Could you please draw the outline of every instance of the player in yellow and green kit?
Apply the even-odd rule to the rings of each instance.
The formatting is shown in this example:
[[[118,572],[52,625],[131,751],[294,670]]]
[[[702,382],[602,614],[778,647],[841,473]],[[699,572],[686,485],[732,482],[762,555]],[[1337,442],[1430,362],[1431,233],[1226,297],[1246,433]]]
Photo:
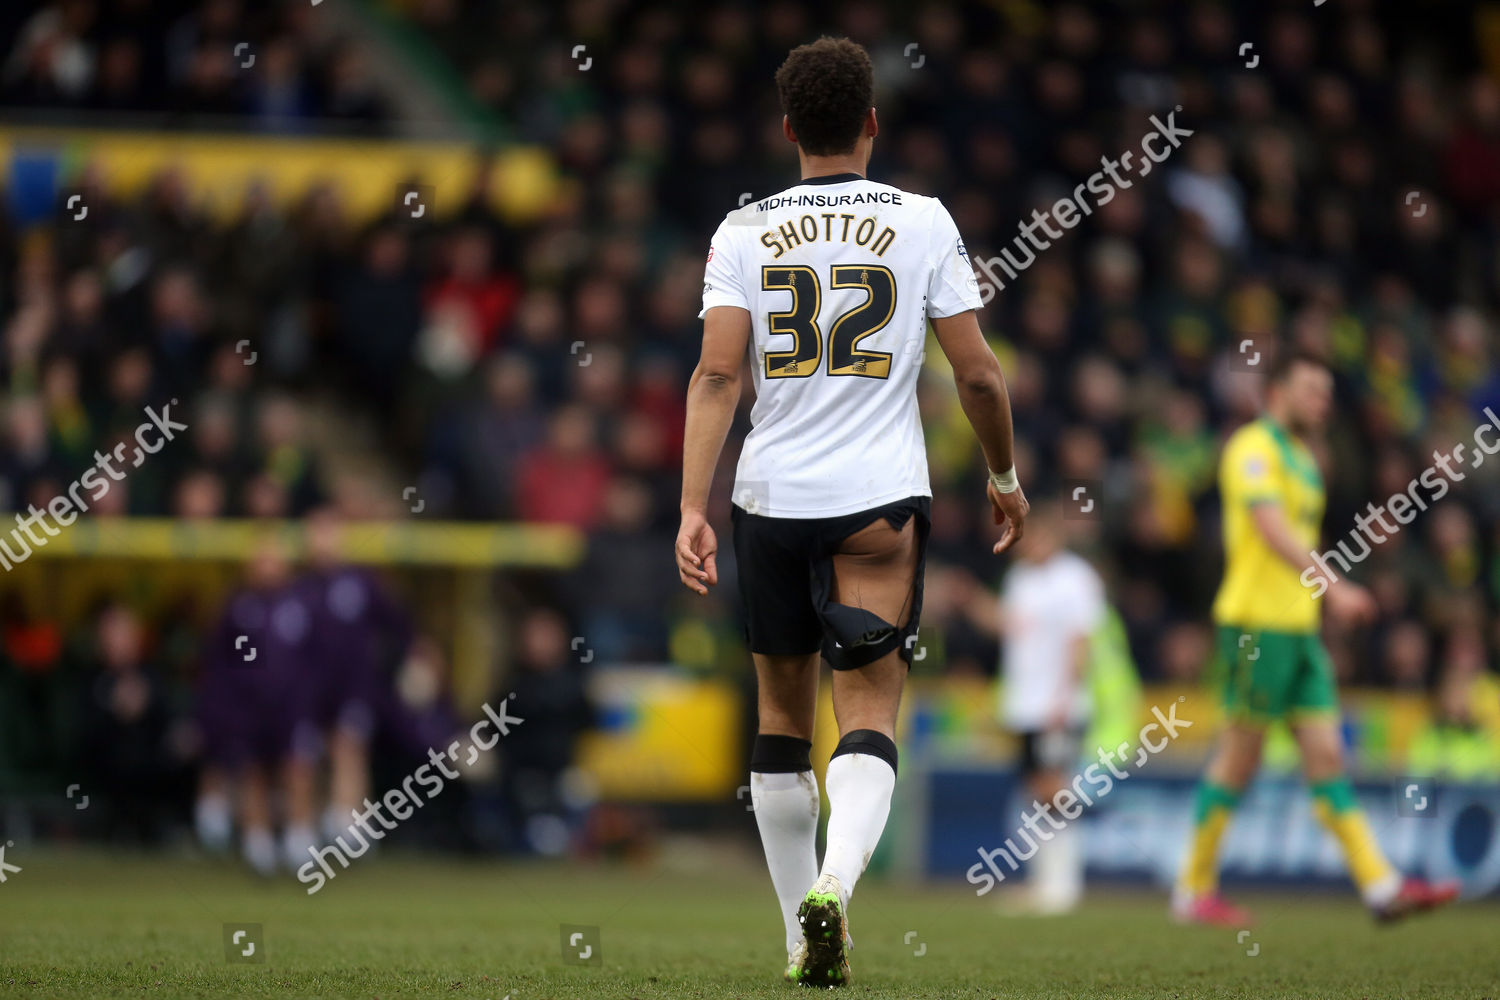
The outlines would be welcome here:
[[[1265,728],[1285,719],[1297,742],[1318,818],[1339,842],[1363,899],[1379,919],[1392,919],[1449,902],[1458,895],[1455,885],[1434,886],[1413,878],[1403,879],[1385,857],[1356,801],[1343,764],[1337,697],[1332,665],[1320,639],[1320,598],[1326,598],[1330,613],[1344,621],[1369,621],[1377,611],[1372,597],[1359,585],[1337,578],[1318,591],[1301,583],[1318,547],[1325,498],[1322,477],[1304,439],[1323,429],[1332,405],[1332,376],[1324,364],[1312,355],[1294,354],[1278,360],[1269,373],[1263,416],[1234,432],[1223,450],[1220,474],[1226,568],[1213,608],[1227,722],[1197,794],[1193,838],[1173,893],[1172,913],[1180,921],[1246,927],[1250,917],[1218,896],[1218,845],[1240,796],[1258,769]]]

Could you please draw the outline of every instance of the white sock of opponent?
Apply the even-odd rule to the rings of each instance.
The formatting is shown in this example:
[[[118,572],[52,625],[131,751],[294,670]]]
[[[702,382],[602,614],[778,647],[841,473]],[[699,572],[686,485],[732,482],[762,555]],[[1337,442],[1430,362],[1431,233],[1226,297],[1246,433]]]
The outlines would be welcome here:
[[[275,839],[271,831],[265,828],[250,828],[245,830],[242,836],[241,850],[244,860],[255,873],[264,877],[269,877],[275,874],[277,862]]]
[[[1072,822],[1059,830],[1051,831],[1052,839],[1040,845],[1031,866],[1033,884],[1033,903],[1041,913],[1061,913],[1072,909],[1080,902],[1083,891],[1084,861],[1079,829]]]
[[[215,853],[226,851],[231,845],[233,834],[233,819],[231,803],[227,796],[215,793],[205,793],[195,802],[194,821],[199,841],[206,850]]]
[[[794,737],[758,734],[752,756],[750,783],[752,803],[767,862],[783,917],[789,956],[803,935],[796,914],[798,906],[817,875],[816,838],[820,807],[818,787],[809,757],[811,742]]]
[[[844,735],[836,748],[825,775],[825,784],[830,803],[826,851],[821,874],[834,876],[840,881],[845,908],[856,882],[865,869],[879,841],[888,817],[896,777],[897,751],[892,739],[874,730],[856,730]]]

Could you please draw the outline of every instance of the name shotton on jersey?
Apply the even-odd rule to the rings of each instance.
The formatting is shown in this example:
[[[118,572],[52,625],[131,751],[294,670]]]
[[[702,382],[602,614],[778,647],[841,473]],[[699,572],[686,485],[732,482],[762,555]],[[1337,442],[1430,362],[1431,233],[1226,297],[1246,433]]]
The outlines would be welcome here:
[[[856,214],[824,212],[817,215],[805,214],[795,221],[786,222],[761,234],[760,244],[774,250],[773,259],[779,258],[790,249],[804,242],[833,241],[850,242],[850,229],[854,229],[853,242],[862,247],[867,246],[878,256],[883,256],[896,237],[896,232],[888,226],[876,233],[877,222],[874,217],[863,217],[855,226]],[[813,194],[774,197],[756,204],[756,214],[782,207],[829,207],[873,203],[901,205],[901,193],[892,191],[870,191],[839,195]],[[834,237],[835,219],[841,220],[840,236]],[[824,221],[820,235],[818,224],[819,217]]]

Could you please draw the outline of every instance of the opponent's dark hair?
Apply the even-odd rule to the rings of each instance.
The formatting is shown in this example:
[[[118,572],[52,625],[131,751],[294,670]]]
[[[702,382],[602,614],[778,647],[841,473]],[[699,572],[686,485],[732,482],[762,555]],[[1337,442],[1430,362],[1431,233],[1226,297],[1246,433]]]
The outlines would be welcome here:
[[[803,151],[811,155],[837,155],[851,152],[862,131],[867,112],[873,105],[873,69],[868,53],[862,46],[848,39],[826,36],[793,49],[778,70],[775,77],[782,108]]]

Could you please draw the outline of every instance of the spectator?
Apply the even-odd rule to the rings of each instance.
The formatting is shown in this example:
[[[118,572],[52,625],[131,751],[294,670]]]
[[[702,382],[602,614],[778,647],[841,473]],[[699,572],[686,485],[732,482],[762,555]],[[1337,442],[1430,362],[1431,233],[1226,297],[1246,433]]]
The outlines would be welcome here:
[[[175,753],[169,738],[171,705],[160,672],[147,658],[144,625],[132,608],[113,602],[102,609],[96,618],[96,671],[89,686],[83,726],[85,762],[90,776],[87,786],[107,811],[107,824],[113,836],[145,844],[158,844],[164,835],[175,806],[184,763]]]
[[[519,827],[520,841],[528,850],[547,855],[563,854],[569,849],[574,820],[564,778],[575,760],[577,739],[593,720],[581,673],[570,661],[569,632],[561,615],[549,610],[531,610],[523,617],[518,632],[517,671],[508,688],[492,697],[492,705],[509,696],[510,711],[527,719],[511,731],[504,744],[507,753],[504,788]]]
[[[596,443],[592,416],[580,406],[570,406],[558,411],[552,419],[546,441],[523,457],[519,474],[518,512],[524,520],[546,523],[562,523],[586,530],[599,523],[610,474],[608,461]]]

